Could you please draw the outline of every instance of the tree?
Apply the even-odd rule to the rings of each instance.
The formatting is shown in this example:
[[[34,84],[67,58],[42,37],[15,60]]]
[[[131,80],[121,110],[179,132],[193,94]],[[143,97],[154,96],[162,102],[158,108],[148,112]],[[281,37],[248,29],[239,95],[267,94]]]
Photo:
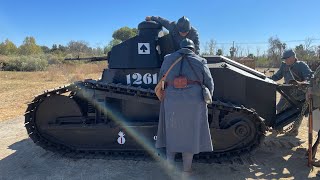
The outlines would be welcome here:
[[[320,58],[320,45],[318,47],[317,45],[316,53],[319,60]]]
[[[136,35],[138,34],[138,29],[136,28],[132,28],[132,32]]]
[[[242,46],[240,45],[236,45],[235,50],[235,55],[234,53],[235,57],[243,57],[243,52],[244,50]]]
[[[3,41],[0,45],[0,54],[5,55],[12,55],[17,53],[18,49],[14,43],[7,39],[6,39],[4,43]]]
[[[235,56],[236,50],[236,48],[232,46],[229,51],[230,51],[230,56],[232,60]]]
[[[42,53],[42,51],[41,47],[36,44],[36,42],[35,38],[30,36],[31,37],[26,37],[24,41],[23,40],[23,44],[19,47],[19,53],[22,55],[27,55],[38,54]]]
[[[210,39],[210,41],[206,42],[204,48],[204,52],[201,54],[206,55],[213,55],[215,54],[216,42],[214,39]]]
[[[298,59],[306,60],[309,61],[307,60],[312,60],[316,59],[317,53],[316,51],[312,50],[311,46],[309,45],[304,44],[306,45],[299,44],[301,45],[296,46],[295,49],[296,55]]]
[[[51,50],[51,52],[53,52],[57,50],[58,49],[56,44],[53,44]]]
[[[281,57],[283,52],[286,47],[286,44],[281,42],[279,38],[277,37],[270,37],[268,41],[269,42],[268,55],[269,59],[271,59],[273,63],[273,66],[279,66],[281,61]]]
[[[222,49],[218,49],[216,55],[223,55],[223,53]]]
[[[295,50],[296,54],[299,60],[300,59],[301,59],[307,55],[306,51],[305,50],[303,45],[301,44],[297,46],[296,45]]]
[[[260,55],[260,49],[261,51],[260,47],[257,46],[256,49],[256,56],[259,57]]]
[[[50,52],[50,48],[46,46],[40,46],[43,52],[45,53],[49,53]]]
[[[89,47],[87,42],[83,41],[70,41],[67,46],[68,50],[68,52],[74,55],[80,56],[81,55],[85,55],[92,54],[92,48]]]
[[[126,26],[124,27],[123,27],[113,32],[112,38],[117,39],[121,41],[124,41],[137,35],[138,31],[136,28],[132,28],[132,29]]]
[[[67,47],[64,46],[59,44],[58,46],[58,50],[60,50],[62,52],[66,52],[67,51]]]
[[[106,55],[110,50],[111,52],[112,47],[121,43],[122,41],[118,39],[114,39],[110,41],[106,47],[105,45],[104,52]]]
[[[250,55],[249,53],[247,57],[253,59],[254,59],[254,56],[251,52]]]
[[[98,48],[93,48],[93,55],[96,56],[103,56],[104,52],[104,49],[100,47],[96,47]]]

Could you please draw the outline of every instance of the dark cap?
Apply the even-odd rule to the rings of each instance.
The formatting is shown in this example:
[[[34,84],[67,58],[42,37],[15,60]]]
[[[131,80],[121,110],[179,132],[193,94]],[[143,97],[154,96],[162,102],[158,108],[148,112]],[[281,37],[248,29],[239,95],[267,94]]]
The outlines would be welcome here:
[[[195,47],[194,42],[191,40],[187,38],[183,39],[180,43],[180,48],[190,48],[194,49]]]
[[[285,59],[289,58],[293,56],[296,57],[296,56],[295,52],[291,49],[286,50],[284,51],[282,56],[281,59]]]
[[[184,16],[180,18],[177,23],[177,27],[179,32],[185,33],[190,31],[191,29],[191,25],[189,19]]]

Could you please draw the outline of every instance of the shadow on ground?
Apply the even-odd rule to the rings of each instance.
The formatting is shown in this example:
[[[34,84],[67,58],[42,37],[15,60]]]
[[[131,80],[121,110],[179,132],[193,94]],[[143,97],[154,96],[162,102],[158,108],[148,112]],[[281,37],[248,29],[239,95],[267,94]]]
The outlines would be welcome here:
[[[16,123],[1,123],[0,133],[3,137],[0,141],[0,179],[181,179],[181,173],[170,173],[162,168],[161,163],[153,160],[138,161],[130,160],[87,159],[79,159],[69,158],[43,149],[32,142],[27,136],[16,135],[24,133],[23,123],[19,121]],[[305,156],[304,142],[297,138],[291,137],[277,137],[270,135],[265,140],[261,147],[250,154],[245,155],[241,157],[241,161],[237,161],[239,157],[231,161],[227,161],[220,163],[214,163],[210,164],[198,163],[193,163],[194,173],[190,179],[277,179],[281,178],[296,179],[319,178],[316,174],[319,169],[315,169],[313,172],[306,166],[307,160]],[[181,162],[177,162],[178,169],[181,169]]]
[[[36,145],[29,139],[25,139],[8,146],[14,152],[0,161],[0,171],[1,169],[0,179],[93,179],[181,179],[179,173],[174,173],[170,175],[160,167],[160,163],[151,160],[143,161],[121,160],[91,159],[78,159],[70,158],[44,150]],[[270,141],[267,139],[263,146],[257,150],[254,154],[241,157],[244,163],[238,164],[234,162],[224,162],[220,164],[215,163],[211,164],[194,163],[195,174],[191,177],[194,179],[222,179],[220,178],[243,179],[249,178],[256,179],[274,179],[283,178],[306,179],[310,173],[310,169],[306,167],[306,160],[304,157],[305,149],[299,147],[300,142],[297,138],[295,142],[285,143],[286,138],[280,138]],[[294,147],[295,151],[290,149],[286,144],[292,143],[299,146]],[[181,163],[177,163],[178,169]]]

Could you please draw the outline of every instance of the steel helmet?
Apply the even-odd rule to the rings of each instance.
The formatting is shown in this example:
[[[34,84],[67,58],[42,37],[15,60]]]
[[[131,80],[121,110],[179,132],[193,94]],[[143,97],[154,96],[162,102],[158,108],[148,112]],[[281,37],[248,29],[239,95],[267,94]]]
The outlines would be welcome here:
[[[281,59],[285,59],[289,58],[293,56],[296,58],[296,53],[293,51],[295,50],[289,49],[284,51],[282,56]]]
[[[187,38],[183,39],[180,43],[180,48],[190,48],[194,49],[195,47],[194,42],[191,40]]]
[[[177,27],[179,32],[185,33],[191,30],[191,25],[189,19],[184,16],[180,18],[177,23]]]

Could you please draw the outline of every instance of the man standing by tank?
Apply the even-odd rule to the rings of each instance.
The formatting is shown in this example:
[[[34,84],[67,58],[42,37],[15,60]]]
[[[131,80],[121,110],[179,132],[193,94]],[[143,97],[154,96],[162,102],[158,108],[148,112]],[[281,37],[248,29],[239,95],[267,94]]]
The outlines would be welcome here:
[[[188,173],[191,171],[191,167],[193,155],[200,152],[211,151],[213,150],[207,115],[208,112],[207,105],[203,97],[201,84],[205,85],[209,90],[212,96],[214,88],[212,76],[206,63],[207,61],[194,53],[194,45],[192,41],[188,39],[183,39],[180,44],[181,49],[173,53],[166,56],[160,70],[159,77],[163,76],[174,62],[180,57],[183,57],[171,70],[167,76],[166,80],[165,96],[161,104],[159,121],[156,145],[157,148],[161,148],[166,147],[167,153],[167,159],[169,163],[173,163],[176,152],[181,152],[183,159],[183,170]],[[179,77],[184,76],[187,80],[185,86],[177,88],[174,80],[177,76]]]
[[[312,152],[313,160],[315,160],[315,155],[316,155],[319,143],[320,137],[319,138],[320,132],[320,128],[319,117],[320,111],[319,113],[320,107],[320,65],[315,71],[313,75],[313,77],[310,82],[311,86],[308,89],[306,95],[306,99],[308,100],[312,99],[312,103],[313,109],[316,109],[313,112],[313,114],[315,118],[313,118],[313,130],[318,131],[318,136],[316,141],[312,147]],[[320,161],[315,161],[317,162],[313,162],[313,165],[317,167],[320,167]]]
[[[168,20],[161,17],[153,16],[148,16],[144,19],[146,19],[146,21],[154,21],[160,24],[168,30],[172,37],[173,38],[175,50],[176,50],[180,49],[179,44],[180,46],[180,42],[184,39],[187,38],[193,41],[195,46],[195,54],[199,54],[200,51],[199,46],[199,36],[197,30],[193,27],[192,27],[188,18],[184,16],[179,19],[177,23],[175,22],[171,22]]]
[[[291,49],[285,51],[284,52],[281,59],[284,59],[284,62],[282,62],[279,69],[274,75],[270,77],[272,80],[277,81],[283,78],[284,78],[284,84],[290,84],[290,81],[294,80],[299,82],[303,82],[308,81],[312,75],[312,71],[306,63],[297,59],[295,52]],[[279,102],[276,107],[277,112],[279,112],[283,110],[287,101],[284,97],[281,97]],[[292,135],[297,135],[298,131],[297,130],[294,132],[292,132]]]

